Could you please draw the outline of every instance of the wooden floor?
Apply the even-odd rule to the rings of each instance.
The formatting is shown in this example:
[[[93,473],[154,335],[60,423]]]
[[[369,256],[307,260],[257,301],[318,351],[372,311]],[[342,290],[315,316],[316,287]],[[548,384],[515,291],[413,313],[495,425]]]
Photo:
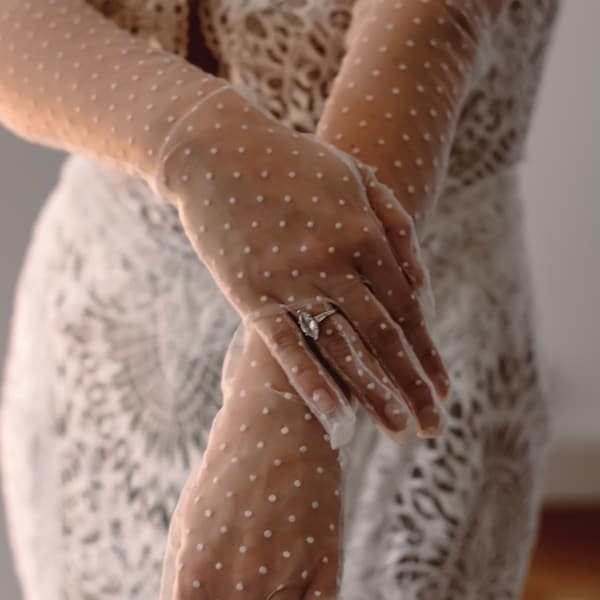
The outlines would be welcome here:
[[[538,542],[532,559],[529,576],[523,600],[600,600],[600,505],[593,507],[557,507],[547,506],[543,511]]]

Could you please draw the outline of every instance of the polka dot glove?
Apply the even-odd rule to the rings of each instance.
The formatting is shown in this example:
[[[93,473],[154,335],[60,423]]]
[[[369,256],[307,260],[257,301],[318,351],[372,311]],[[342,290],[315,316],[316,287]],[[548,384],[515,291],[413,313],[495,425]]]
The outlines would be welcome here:
[[[443,183],[458,117],[468,93],[487,68],[487,62],[494,54],[490,44],[495,19],[508,0],[355,0],[351,24],[346,37],[347,50],[318,125],[318,135],[374,168],[380,181],[388,185],[413,218],[419,236],[423,235],[435,209],[436,201]],[[386,229],[393,230],[393,223],[388,228],[383,215],[382,220]]]
[[[412,220],[399,202],[391,203],[392,192],[376,180],[370,168],[312,135],[296,133],[249,104],[231,85],[215,88],[212,81],[198,87],[200,99],[175,124],[157,155],[156,193],[177,206],[183,226],[197,252],[230,302],[234,305],[247,325],[255,326],[306,404],[315,410],[338,447],[351,437],[355,414],[348,400],[352,395],[385,419],[389,413],[407,422],[407,405],[412,406],[425,433],[435,433],[440,422],[434,408],[438,392],[430,381],[447,375],[426,328],[423,299],[430,298],[428,275],[421,262]],[[300,308],[314,315],[334,306],[339,312],[327,318],[311,340],[303,334],[297,320]],[[386,235],[378,214],[384,212],[386,221],[394,224],[394,238]]]
[[[242,347],[240,355],[227,354],[222,383],[224,403],[213,424],[202,464],[189,478],[172,517],[163,565],[161,600],[228,600],[234,598],[335,600],[341,576],[341,549],[343,529],[342,478],[348,467],[347,447],[339,451],[331,450],[328,436],[290,384],[255,330],[240,327],[233,340]]]
[[[408,419],[405,406],[415,417],[420,433],[427,436],[439,430],[440,416],[434,406],[447,391],[447,373],[426,327],[427,301],[431,296],[427,272],[421,263],[410,206],[401,190],[405,179],[390,176],[398,169],[380,154],[367,155],[367,148],[381,145],[361,140],[358,164],[351,148],[342,146],[351,135],[369,130],[371,142],[376,139],[381,116],[374,115],[366,129],[356,120],[346,119],[345,138],[328,140],[306,134],[296,134],[248,102],[224,80],[206,74],[178,56],[162,51],[122,30],[82,0],[5,0],[0,9],[0,51],[6,60],[0,66],[0,117],[5,125],[28,140],[86,155],[145,179],[162,198],[177,205],[189,239],[223,291],[248,324],[255,326],[303,400],[319,417],[337,448],[350,438],[354,415],[351,403],[356,400],[368,406],[381,421]],[[461,71],[470,72],[485,15],[480,9],[473,19],[448,1],[358,3],[366,11],[357,28],[406,24],[409,20],[383,13],[371,14],[368,5],[401,13],[403,7],[445,7],[457,25],[440,29],[435,48],[443,52],[450,43],[460,61],[439,60],[429,71],[423,62],[422,77],[448,64],[458,99],[463,92]],[[340,311],[321,322],[319,339],[305,337],[296,321],[299,306],[317,314],[334,304]],[[380,80],[357,65],[354,41],[339,81],[346,81],[351,67],[364,86]],[[385,40],[389,47],[401,40],[410,51],[424,40],[401,29]],[[440,147],[431,143],[431,164],[414,166],[420,177],[430,177],[421,166],[442,165],[448,136]],[[453,123],[454,115],[420,118],[421,123]],[[408,110],[392,123],[400,131],[414,115]],[[410,27],[431,26],[431,19],[413,22]],[[365,59],[375,60],[368,43],[364,45]],[[434,141],[441,130],[434,128],[425,142]],[[423,102],[437,90],[428,83]],[[422,157],[405,150],[404,166],[411,156]],[[376,165],[378,182],[367,164]],[[337,91],[332,109],[341,105]],[[363,101],[348,92],[348,100]],[[390,113],[383,104],[378,114]],[[484,5],[473,0],[474,9]]]

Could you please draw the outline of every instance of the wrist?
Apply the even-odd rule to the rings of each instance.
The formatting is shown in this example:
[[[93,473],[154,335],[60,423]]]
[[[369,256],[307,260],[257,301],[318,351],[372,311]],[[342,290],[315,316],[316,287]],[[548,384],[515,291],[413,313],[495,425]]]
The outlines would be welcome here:
[[[147,128],[150,132],[148,142],[150,159],[144,177],[158,196],[173,203],[173,196],[182,189],[186,179],[183,175],[183,165],[187,156],[184,152],[177,152],[178,148],[184,150],[187,142],[202,139],[206,129],[218,122],[215,113],[217,102],[212,100],[231,87],[228,81],[210,76],[197,78],[192,87],[189,83],[184,94],[172,94],[173,105],[163,106],[155,112],[152,120]]]
[[[154,134],[152,147],[155,149],[153,163],[148,176],[150,185],[159,196],[180,207],[180,203],[188,200],[196,202],[197,198],[191,198],[189,192],[193,185],[189,182],[194,178],[199,186],[193,189],[210,191],[217,182],[215,174],[209,165],[218,166],[222,160],[234,157],[220,156],[219,150],[224,140],[241,138],[244,133],[249,137],[247,155],[252,154],[253,139],[252,132],[264,130],[273,131],[286,128],[260,107],[253,105],[228,81],[210,76],[199,79],[195,90],[187,95],[187,99],[177,111],[163,109],[152,126]]]
[[[347,121],[338,119],[333,115],[325,116],[320,122],[316,132],[318,138],[331,144],[353,157],[357,161],[371,168],[379,182],[390,188],[396,200],[411,217],[416,233],[420,239],[433,211],[437,190],[433,183],[437,179],[431,174],[422,167],[416,178],[413,170],[405,167],[404,161],[400,158],[399,145],[380,147],[370,139],[366,139],[356,127],[349,127]]]
[[[227,356],[224,367],[222,383],[223,399],[223,420],[233,427],[239,428],[244,423],[250,427],[252,423],[268,421],[273,430],[270,436],[274,437],[284,425],[301,429],[304,435],[313,439],[320,438],[324,448],[331,452],[329,437],[321,424],[290,384],[285,374],[253,327],[246,324],[243,343],[238,348],[234,365]]]

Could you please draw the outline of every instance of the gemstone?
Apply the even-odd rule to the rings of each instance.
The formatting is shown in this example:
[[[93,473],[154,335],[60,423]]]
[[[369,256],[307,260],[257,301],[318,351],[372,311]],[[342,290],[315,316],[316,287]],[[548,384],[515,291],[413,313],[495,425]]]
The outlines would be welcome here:
[[[308,336],[314,339],[318,339],[319,334],[319,330],[318,323],[310,314],[304,311],[299,311],[298,316],[298,322],[303,333]]]

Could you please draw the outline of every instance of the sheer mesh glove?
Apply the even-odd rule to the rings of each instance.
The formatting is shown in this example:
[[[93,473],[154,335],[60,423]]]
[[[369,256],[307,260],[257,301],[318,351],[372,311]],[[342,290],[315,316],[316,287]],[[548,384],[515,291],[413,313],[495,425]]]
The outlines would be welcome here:
[[[213,423],[202,463],[190,476],[181,494],[171,520],[167,546],[164,557],[160,600],[225,600],[239,597],[267,600],[335,599],[341,578],[343,525],[343,493],[344,475],[349,467],[348,446],[339,451],[331,450],[329,437],[296,393],[255,330],[240,324],[225,359],[222,379],[223,405]]]
[[[481,66],[479,49],[491,29],[494,13],[503,0],[451,0],[358,1],[345,59],[331,94],[323,130],[346,154],[311,135],[295,134],[250,104],[222,79],[209,76],[179,57],[157,49],[123,31],[81,0],[5,0],[0,10],[0,50],[6,61],[0,67],[0,114],[5,125],[26,139],[89,156],[145,179],[165,200],[175,202],[191,242],[245,322],[257,328],[305,402],[313,408],[329,395],[340,408],[334,420],[322,408],[320,417],[339,445],[351,435],[352,411],[347,398],[363,400],[382,417],[407,404],[425,436],[437,430],[436,399],[448,392],[447,374],[423,319],[429,282],[419,254],[410,215],[418,222],[418,200],[438,190],[460,105]],[[341,311],[321,323],[324,334],[314,341],[301,334],[294,317],[297,304],[311,304],[315,312],[335,303]],[[376,167],[378,182],[368,181],[372,174],[354,158]]]
[[[158,195],[177,206],[185,232],[222,291],[247,323],[255,327],[307,405],[316,411],[338,447],[351,437],[355,416],[347,398],[353,395],[382,416],[400,407],[412,406],[424,434],[437,432],[438,418],[430,432],[437,394],[430,379],[447,375],[426,329],[422,299],[431,297],[428,275],[421,262],[411,219],[399,202],[388,208],[393,194],[377,181],[369,168],[312,135],[295,133],[252,105],[228,84],[217,88],[211,80],[195,94],[200,97],[174,125],[157,155],[157,171],[152,180]],[[296,322],[298,308],[319,313],[333,305],[340,310],[323,324],[324,333],[310,346]],[[383,210],[396,227],[391,242],[377,215]],[[402,323],[412,323],[411,334],[405,336]]]
[[[222,79],[207,74],[177,56],[156,48],[120,29],[82,0],[5,0],[0,10],[0,50],[7,61],[0,66],[0,113],[3,123],[25,139],[85,155],[144,179],[163,200],[175,203],[191,242],[243,319],[257,328],[306,403],[316,408],[314,397],[335,408],[335,419],[322,410],[319,415],[337,446],[350,438],[354,416],[348,398],[366,399],[383,418],[386,404],[395,409],[408,403],[416,414],[431,412],[437,394],[429,377],[446,371],[438,357],[431,357],[433,345],[427,334],[422,312],[428,283],[414,238],[412,223],[400,205],[391,209],[399,238],[390,244],[378,218],[377,192],[389,193],[381,187],[368,188],[365,174],[348,155],[307,134],[298,135],[251,104]],[[334,302],[342,310],[321,325],[341,325],[309,345],[292,316],[296,304]],[[419,337],[404,334],[403,325],[410,325]],[[352,362],[358,356],[369,370]]]
[[[374,168],[379,180],[389,186],[414,220],[419,237],[423,237],[435,211],[436,202],[443,184],[458,119],[466,98],[473,86],[486,71],[494,50],[490,47],[495,21],[508,0],[357,0],[353,4],[352,21],[346,36],[347,51],[325,106],[317,131],[318,135]],[[385,227],[385,214],[381,215]]]
[[[333,396],[345,407],[341,392],[360,399],[384,420],[386,414],[409,419],[398,411],[403,399],[415,417],[421,436],[438,433],[442,422],[436,399],[448,394],[448,377],[423,318],[424,298],[432,298],[427,273],[420,259],[415,229],[409,215],[422,225],[429,220],[442,182],[459,112],[470,88],[485,69],[483,61],[496,17],[505,0],[377,0],[357,0],[347,40],[348,49],[326,107],[317,135],[349,153],[345,155],[319,144],[313,136],[293,134],[247,105],[233,91],[222,88],[204,103],[202,136],[185,134],[184,126],[197,127],[194,115],[179,122],[159,157],[166,165],[157,178],[170,187],[194,246],[245,321],[252,321],[309,407],[313,398]],[[300,307],[319,313],[335,304],[341,312],[327,319],[323,334],[311,346],[312,354],[294,322],[294,309]],[[322,418],[337,446],[351,436],[352,413],[346,409],[336,421]],[[226,217],[208,221],[194,194],[204,177],[213,182],[202,202],[213,205],[220,202]],[[315,354],[336,379],[321,367],[319,380],[312,361]],[[190,138],[209,143],[205,148],[185,146]],[[233,246],[221,234],[221,226],[232,234]],[[243,252],[259,257],[255,262],[244,260]],[[251,150],[252,164],[239,158]],[[421,298],[411,290],[427,291]],[[214,125],[213,136],[204,132]]]

